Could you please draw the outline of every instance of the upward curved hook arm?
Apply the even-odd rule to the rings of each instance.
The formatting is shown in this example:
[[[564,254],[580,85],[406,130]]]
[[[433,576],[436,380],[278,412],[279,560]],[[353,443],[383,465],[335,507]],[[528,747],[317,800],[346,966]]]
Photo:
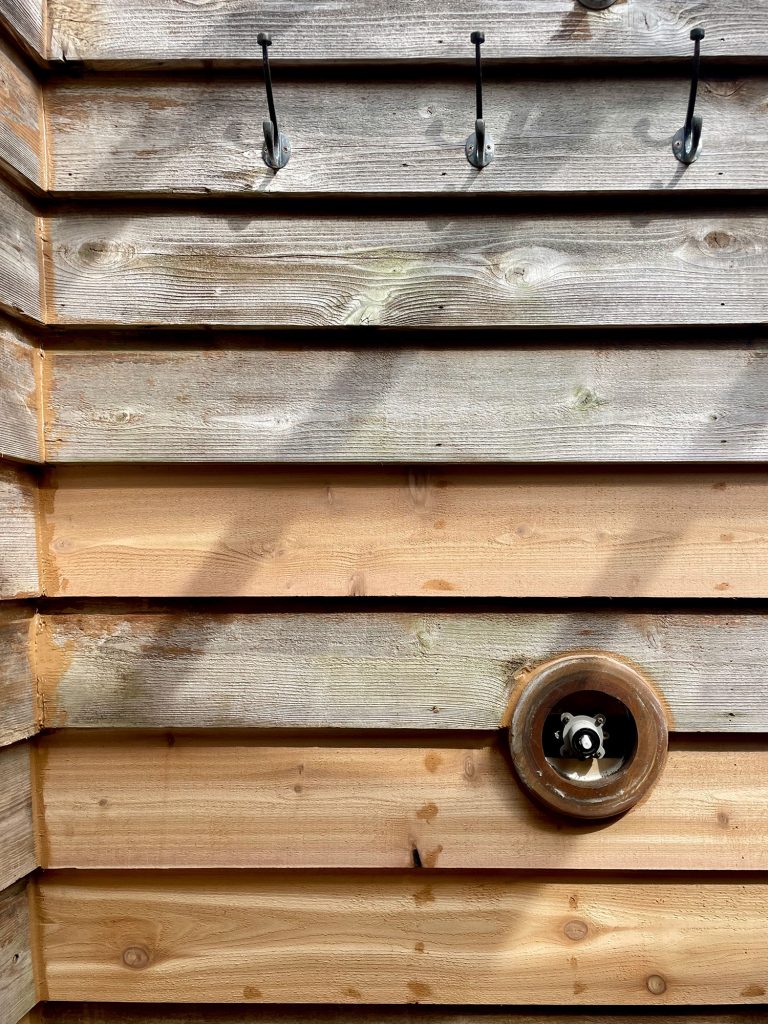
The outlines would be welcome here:
[[[695,113],[695,108],[699,82],[701,57],[700,53],[701,41],[705,36],[705,29],[698,27],[691,31],[690,37],[694,42],[694,53],[691,85],[685,123],[683,127],[675,135],[673,141],[673,151],[678,160],[687,165],[692,163],[700,156],[703,118]]]
[[[262,49],[264,76],[269,116],[269,120],[263,120],[264,145],[262,151],[263,161],[271,168],[276,170],[285,166],[290,158],[291,148],[288,138],[283,134],[279,130],[273,95],[271,72],[268,50],[272,43],[271,36],[267,33],[259,33],[256,40]]]

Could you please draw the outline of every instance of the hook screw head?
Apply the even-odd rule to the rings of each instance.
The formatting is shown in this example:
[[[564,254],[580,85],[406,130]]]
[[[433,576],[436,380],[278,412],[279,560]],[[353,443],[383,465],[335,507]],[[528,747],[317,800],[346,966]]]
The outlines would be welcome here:
[[[272,45],[272,41],[271,34],[262,32],[257,34],[257,41],[258,45],[268,47]]]
[[[690,35],[691,40],[696,41],[702,41],[705,37],[705,31],[703,27],[696,27],[691,30]]]
[[[470,40],[474,45],[483,44],[485,41],[485,37],[484,32],[479,31],[475,31],[471,33]]]

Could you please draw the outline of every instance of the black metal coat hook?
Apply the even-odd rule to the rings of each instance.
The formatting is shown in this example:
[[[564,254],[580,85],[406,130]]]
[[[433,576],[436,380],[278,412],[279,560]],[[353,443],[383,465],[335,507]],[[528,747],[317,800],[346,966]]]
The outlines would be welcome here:
[[[263,120],[264,145],[262,151],[263,161],[270,167],[276,170],[286,166],[291,154],[291,146],[287,137],[279,131],[273,96],[271,73],[268,50],[272,43],[271,36],[267,33],[258,33],[257,42],[262,48],[265,85],[270,120]]]
[[[685,164],[691,164],[699,157],[701,150],[702,117],[694,114],[698,88],[700,69],[700,51],[701,41],[705,36],[705,29],[698,27],[691,30],[690,37],[694,42],[694,53],[691,86],[685,124],[675,135],[673,139],[673,151],[678,160]]]
[[[485,39],[483,32],[472,32],[470,39],[475,46],[476,62],[476,112],[475,131],[468,138],[465,145],[465,152],[467,159],[472,166],[481,169],[486,166],[493,160],[494,152],[494,144],[491,135],[487,132],[483,114],[481,46]]]

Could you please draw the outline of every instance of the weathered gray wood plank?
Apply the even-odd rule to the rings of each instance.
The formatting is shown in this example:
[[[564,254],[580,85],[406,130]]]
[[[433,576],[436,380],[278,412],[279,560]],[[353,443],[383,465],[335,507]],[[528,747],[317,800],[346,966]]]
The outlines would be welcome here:
[[[51,56],[58,59],[104,62],[163,61],[200,62],[204,60],[262,61],[255,37],[260,29],[273,32],[275,60],[301,61],[471,60],[470,29],[485,30],[487,59],[510,60],[568,59],[573,60],[680,57],[691,54],[690,29],[699,24],[707,26],[707,54],[720,57],[762,58],[768,55],[768,21],[764,0],[756,0],[748,9],[735,0],[718,0],[717,4],[682,0],[634,0],[601,12],[589,11],[573,0],[486,0],[437,0],[415,3],[403,0],[387,5],[386,18],[371,0],[341,0],[331,5],[307,5],[293,1],[255,4],[250,0],[230,0],[218,4],[176,3],[165,0],[149,4],[140,0],[51,0],[49,7],[52,35]]]
[[[261,101],[258,84],[250,81],[88,80],[54,85],[45,96],[52,152],[52,189],[70,193],[240,193],[244,192],[357,194],[542,193],[653,191],[755,190],[768,188],[768,86],[764,78],[713,80],[701,84],[697,109],[706,121],[706,157],[686,169],[674,159],[670,144],[683,119],[689,79],[490,81],[486,87],[485,114],[496,144],[496,160],[481,173],[471,170],[464,156],[464,142],[471,129],[471,84],[429,77],[407,82],[281,82],[279,88],[281,127],[291,138],[294,158],[277,175],[261,161],[262,127],[253,110]]]
[[[129,461],[314,462],[394,461],[449,462],[640,462],[748,461],[768,459],[768,345],[761,341],[730,345],[607,347],[598,349],[529,346],[512,349],[276,345],[240,336],[203,349],[163,346],[84,349],[67,345],[46,351],[46,451],[49,462]]]
[[[468,324],[507,327],[662,325],[764,322],[768,302],[768,226],[763,212],[549,217],[510,215],[460,215],[456,217],[281,217],[214,211],[122,215],[77,214],[51,219],[52,259],[45,279],[52,281],[51,318],[65,325],[235,325],[287,327],[333,327],[351,325],[466,329]]]
[[[43,137],[41,85],[22,62],[4,42],[0,39],[0,162],[8,173],[37,190],[45,189],[46,183],[45,164],[46,158]]]
[[[169,608],[137,613],[128,609],[43,615],[40,625],[38,661],[45,727],[303,727],[492,730],[500,725],[517,671],[565,651],[587,648],[610,650],[639,664],[663,694],[675,728],[687,732],[768,732],[768,616],[751,614],[547,613],[421,611],[336,612],[330,607],[320,612],[255,613]]]
[[[9,599],[33,596],[39,594],[39,581],[36,524],[37,509],[36,484],[28,472],[10,465],[0,465],[0,599]]]
[[[31,634],[34,622],[34,613],[29,605],[3,602],[0,606],[0,704],[0,746],[31,736],[36,732],[35,683],[31,660],[32,639]]]
[[[32,941],[27,886],[23,883],[17,883],[0,893],[0,1019],[5,1024],[15,1024],[36,1005],[37,999],[33,969]]]
[[[31,750],[28,741],[0,748],[0,888],[7,887],[35,869],[38,864],[35,848],[32,809]]]
[[[41,354],[39,348],[12,322],[0,319],[0,456],[32,462],[42,462],[42,428],[40,420],[40,398]]]
[[[38,241],[38,219],[30,206],[15,189],[0,181],[0,291],[0,309],[39,322],[44,319],[42,296],[40,245]]]
[[[0,22],[13,36],[35,59],[42,61],[47,51],[45,35],[45,11],[47,0],[0,0]]]

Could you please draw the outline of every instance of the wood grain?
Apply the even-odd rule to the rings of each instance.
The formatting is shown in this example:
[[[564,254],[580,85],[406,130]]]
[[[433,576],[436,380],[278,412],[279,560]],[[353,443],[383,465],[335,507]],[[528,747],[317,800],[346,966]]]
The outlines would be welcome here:
[[[38,219],[31,207],[19,193],[0,180],[0,215],[3,227],[0,233],[0,309],[13,315],[40,322],[44,319],[38,245]]]
[[[135,461],[186,462],[623,462],[765,461],[768,457],[766,361],[768,346],[764,341],[679,347],[659,343],[628,348],[620,344],[594,349],[526,344],[513,348],[324,345],[313,339],[297,346],[237,337],[202,348],[156,346],[87,349],[68,344],[46,351],[46,451],[49,462]]]
[[[52,322],[75,325],[232,325],[270,327],[333,327],[355,325],[394,327],[465,328],[479,319],[488,327],[541,327],[763,323],[768,296],[768,229],[763,213],[708,213],[551,217],[508,215],[413,216],[370,218],[320,216],[283,217],[211,210],[199,213],[73,214],[50,219],[51,249],[47,277],[53,284],[49,312]]]
[[[37,731],[37,715],[35,705],[35,680],[31,662],[32,634],[34,614],[29,605],[3,602],[0,606],[0,684],[0,746],[29,737]]]
[[[279,81],[281,128],[291,138],[294,156],[277,175],[261,161],[262,131],[254,112],[261,84],[248,80],[101,79],[56,83],[45,93],[55,190],[66,193],[186,193],[385,194],[545,193],[655,191],[673,189],[677,192],[758,190],[768,188],[768,123],[765,78],[713,79],[701,83],[698,106],[706,125],[706,158],[685,169],[672,158],[672,137],[682,124],[690,78],[490,80],[485,93],[485,116],[496,143],[495,161],[480,174],[470,168],[464,156],[465,139],[474,126],[468,107],[470,83],[431,75],[410,81]]]
[[[353,469],[255,469],[74,466],[50,470],[43,489],[42,554],[45,591],[50,596],[356,596],[369,595],[473,596],[764,597],[768,584],[766,572],[768,479],[763,471],[628,471],[457,469],[441,472]]]
[[[27,886],[23,883],[17,883],[0,893],[0,1019],[6,1024],[14,1024],[33,1008],[37,1001],[33,971],[33,959]]]
[[[42,429],[40,403],[41,351],[19,327],[11,322],[0,319],[0,457],[10,457],[29,462],[41,462],[43,458],[42,449]]]
[[[37,825],[46,868],[406,868],[416,866],[465,869],[674,870],[766,870],[768,866],[768,744],[730,749],[705,745],[672,749],[661,779],[646,801],[610,825],[560,823],[534,805],[517,784],[508,754],[506,736],[424,746],[402,740],[364,745],[360,739],[343,744],[254,739],[253,734],[70,732],[43,735],[37,742],[41,812]]]
[[[418,611],[347,609],[329,605],[311,612],[282,607],[258,612],[209,606],[106,609],[101,601],[97,608],[39,616],[36,652],[44,728],[210,727],[488,730],[500,727],[517,672],[563,652],[587,648],[610,650],[640,666],[662,695],[674,728],[682,732],[768,733],[768,696],[764,667],[768,659],[768,617],[762,614],[611,612],[448,610],[431,605]]]
[[[768,886],[763,882],[710,881],[697,877],[669,881],[604,877],[485,874],[473,877],[423,871],[380,875],[247,872],[54,872],[43,873],[39,885],[41,948],[44,979],[51,1000],[81,999],[86,989],[92,1001],[282,1002],[488,1004],[654,1005],[760,1003],[764,996]]]
[[[27,741],[10,746],[0,748],[0,888],[5,888],[35,869],[38,865],[35,848],[32,814],[31,749]]]
[[[363,1007],[304,1006],[300,1011],[290,1007],[227,1005],[157,1005],[73,1003],[42,1004],[41,1009],[46,1024],[357,1024],[490,1024],[595,1024],[595,1015],[569,1007],[547,1012],[535,1013],[498,1010],[460,1011],[411,1006],[367,1009]],[[641,1015],[634,1012],[625,1016],[600,1012],[600,1024],[695,1024],[683,1008],[665,1014]],[[720,1013],[696,1008],[695,1021],[704,1024],[765,1024],[766,1014],[758,1010]]]
[[[0,600],[34,596],[40,593],[38,562],[36,520],[37,516],[37,483],[28,471],[0,463]]]
[[[0,22],[33,58],[42,63],[47,50],[45,36],[45,10],[48,0],[0,0]]]
[[[369,0],[344,0],[331,6],[313,8],[310,16],[302,4],[268,3],[255,10],[250,0],[231,0],[217,5],[179,4],[164,0],[148,5],[140,0],[49,0],[53,59],[82,60],[95,64],[115,62],[191,62],[226,61],[262,63],[256,37],[258,30],[270,30],[275,40],[273,60],[289,62],[471,60],[470,29],[483,28],[488,39],[484,50],[488,60],[533,60],[656,59],[691,55],[690,29],[702,23],[707,27],[707,56],[747,59],[768,56],[768,18],[764,0],[755,0],[748,11],[735,0],[718,0],[717,4],[679,0],[634,0],[603,12],[588,11],[572,0],[548,0],[544,5],[528,0],[449,0],[414,4],[404,0],[388,5],[386,20]]]
[[[41,85],[25,65],[4,42],[0,39],[0,165],[8,173],[36,191],[46,188],[45,160],[45,147],[43,140]]]

